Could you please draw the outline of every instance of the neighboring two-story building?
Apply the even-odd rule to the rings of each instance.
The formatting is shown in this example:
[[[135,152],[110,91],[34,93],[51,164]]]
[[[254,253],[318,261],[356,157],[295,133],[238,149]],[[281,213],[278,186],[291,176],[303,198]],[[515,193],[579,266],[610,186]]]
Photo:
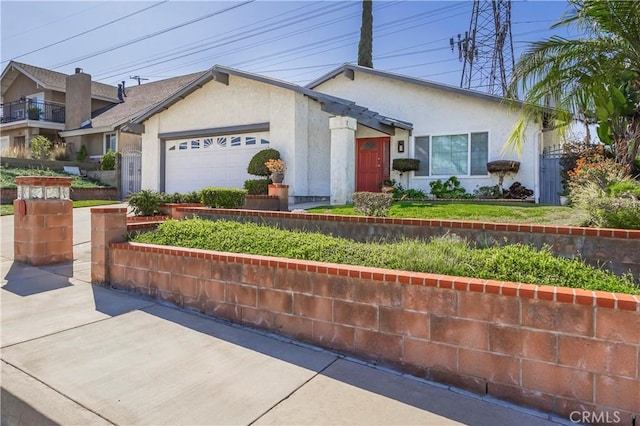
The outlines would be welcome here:
[[[71,157],[84,145],[90,157],[96,158],[110,150],[118,152],[129,149],[140,149],[140,135],[122,132],[120,127],[150,107],[171,95],[198,77],[197,73],[126,88],[124,82],[119,87],[92,81],[91,76],[78,68],[70,75],[22,63],[11,61],[3,71],[1,77],[1,92],[2,98],[0,132],[0,150],[12,147],[28,147],[33,136],[42,135],[54,142],[65,142]]]

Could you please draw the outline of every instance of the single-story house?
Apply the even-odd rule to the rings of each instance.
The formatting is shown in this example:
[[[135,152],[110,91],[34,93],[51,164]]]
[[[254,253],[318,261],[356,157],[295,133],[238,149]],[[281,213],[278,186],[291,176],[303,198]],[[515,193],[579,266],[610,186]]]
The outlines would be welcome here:
[[[520,161],[519,173],[506,176],[503,185],[506,189],[516,180],[539,195],[538,159],[542,149],[557,144],[554,132],[544,129],[542,123],[529,123],[526,129],[525,140],[520,155],[505,145],[519,117],[521,104],[511,103],[501,97],[417,78],[355,65],[346,64],[309,83],[306,87],[324,93],[349,99],[378,111],[412,123],[413,127],[410,137],[400,146],[391,139],[391,158],[416,158],[420,160],[420,170],[401,175],[394,171],[392,177],[403,184],[405,188],[421,189],[428,193],[430,189],[429,183],[438,179],[443,181],[455,175],[466,190],[472,192],[479,187],[496,185],[498,179],[487,172],[487,162],[506,159]],[[368,136],[362,132],[357,138]]]
[[[429,190],[429,181],[457,176],[468,191],[486,185],[495,185],[498,179],[487,172],[486,162],[502,158],[504,144],[518,118],[518,109],[494,96],[391,73],[350,65],[344,65],[304,87],[276,79],[216,65],[186,86],[134,119],[124,129],[142,134],[142,187],[167,192],[187,192],[209,186],[242,187],[245,180],[255,178],[245,172],[250,159],[256,152],[267,147],[278,149],[287,164],[285,183],[289,185],[290,203],[328,197],[333,205],[350,202],[353,191],[379,191],[383,180],[395,178],[408,187]],[[537,188],[538,154],[547,139],[540,123],[529,123],[520,170],[514,179],[533,189]],[[412,157],[421,159],[420,170],[400,175],[391,170],[392,159]]]

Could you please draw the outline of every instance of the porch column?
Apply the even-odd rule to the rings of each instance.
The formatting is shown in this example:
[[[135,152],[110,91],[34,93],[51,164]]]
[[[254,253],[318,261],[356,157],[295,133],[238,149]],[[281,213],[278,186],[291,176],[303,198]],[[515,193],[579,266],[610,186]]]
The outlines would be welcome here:
[[[330,166],[330,205],[341,205],[352,201],[352,196],[355,189],[355,133],[357,126],[357,121],[353,118],[342,116],[330,117],[331,141]]]

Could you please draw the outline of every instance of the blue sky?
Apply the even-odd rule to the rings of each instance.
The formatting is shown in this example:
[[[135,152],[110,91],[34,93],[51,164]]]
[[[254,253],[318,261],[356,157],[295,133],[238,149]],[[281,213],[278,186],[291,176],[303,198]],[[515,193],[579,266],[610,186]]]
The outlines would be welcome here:
[[[356,60],[361,14],[361,1],[183,1],[175,0],[155,2],[112,1],[92,2],[83,1],[65,2],[4,1],[0,2],[1,22],[1,53],[2,69],[11,59],[67,73],[79,66],[97,81],[115,85],[124,79],[128,86],[137,84],[130,76],[140,76],[151,81],[204,70],[216,63],[266,75],[301,84],[305,84],[343,63]],[[449,46],[449,39],[468,30],[473,4],[471,0],[451,1],[374,1],[374,67],[457,86],[461,83],[462,62]],[[559,30],[549,31],[550,26],[559,19],[568,6],[565,0],[523,1],[512,0],[513,38],[516,58],[528,43],[554,34],[568,36]]]

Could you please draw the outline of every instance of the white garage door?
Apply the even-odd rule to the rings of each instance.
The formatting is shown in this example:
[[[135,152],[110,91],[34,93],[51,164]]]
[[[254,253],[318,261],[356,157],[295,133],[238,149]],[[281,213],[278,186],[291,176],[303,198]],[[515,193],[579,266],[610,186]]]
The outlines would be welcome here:
[[[269,132],[209,137],[192,139],[167,141],[166,149],[165,192],[170,193],[196,191],[208,186],[234,188],[243,188],[245,180],[259,177],[247,174],[247,167],[252,157],[259,151],[269,147]]]

